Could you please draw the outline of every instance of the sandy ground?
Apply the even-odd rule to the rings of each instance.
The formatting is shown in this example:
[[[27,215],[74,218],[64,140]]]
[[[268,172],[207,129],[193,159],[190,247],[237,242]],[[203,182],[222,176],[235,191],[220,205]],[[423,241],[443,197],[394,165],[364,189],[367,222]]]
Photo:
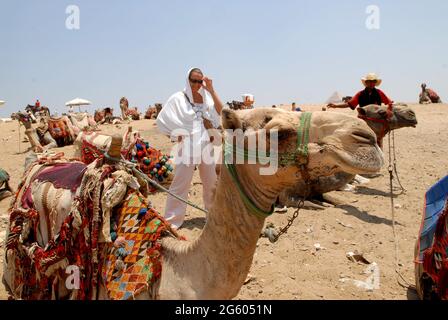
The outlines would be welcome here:
[[[251,269],[252,280],[242,287],[237,299],[416,299],[415,293],[399,285],[394,269],[394,243],[389,192],[389,178],[386,165],[381,171],[381,176],[360,187],[354,192],[331,192],[333,196],[343,200],[345,204],[320,211],[301,210],[298,218],[288,233],[275,244],[271,244],[266,238],[260,238]],[[399,256],[402,274],[410,283],[414,283],[413,248],[420,226],[424,195],[428,188],[448,173],[448,160],[444,154],[448,137],[448,105],[431,105],[427,106],[413,105],[419,122],[417,128],[406,128],[395,132],[400,179],[408,192],[395,197],[397,230],[399,242]],[[28,148],[28,143],[19,143],[18,123],[0,124],[0,167],[10,172],[12,186],[16,188],[21,177],[26,154],[22,152]],[[380,287],[370,292],[356,287],[352,281],[341,282],[343,278],[365,281],[370,276],[363,273],[367,265],[353,262],[346,258],[346,252],[355,251],[363,252],[368,261],[377,263],[380,273]],[[142,120],[131,123],[154,146],[168,152],[171,145],[167,138],[159,134],[152,120]],[[188,208],[187,220],[182,231],[190,240],[198,235],[205,222],[205,215],[194,209]],[[2,243],[0,250],[0,261],[2,265],[4,255],[3,239],[8,217],[7,212],[10,200],[0,201],[0,236]],[[202,187],[197,172],[190,195],[191,201],[201,204]],[[293,212],[291,207],[287,213],[273,215],[268,221],[278,226],[284,225]],[[151,200],[162,214],[167,195],[160,193],[153,196]],[[124,133],[128,125],[108,125],[100,127],[107,133]],[[73,153],[73,146],[61,148],[69,156]],[[0,299],[6,299],[4,288],[0,284]],[[320,110],[319,106],[307,106],[305,110]],[[319,244],[323,249],[316,251],[314,244]],[[336,112],[354,113],[350,109]],[[385,144],[385,159],[389,158]],[[21,139],[25,135],[21,128]]]

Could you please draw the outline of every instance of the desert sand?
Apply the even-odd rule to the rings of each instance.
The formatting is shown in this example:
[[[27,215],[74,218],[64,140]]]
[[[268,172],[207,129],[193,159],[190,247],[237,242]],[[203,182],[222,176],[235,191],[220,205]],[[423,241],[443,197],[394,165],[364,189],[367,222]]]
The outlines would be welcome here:
[[[303,209],[288,233],[282,236],[274,245],[265,238],[260,237],[250,273],[252,279],[243,286],[236,299],[416,299],[415,292],[398,284],[394,263],[394,242],[389,191],[389,176],[386,164],[382,169],[379,177],[371,179],[369,183],[358,187],[354,192],[337,191],[330,193],[345,204],[319,211]],[[414,284],[414,272],[413,253],[421,222],[425,193],[428,188],[448,173],[448,160],[445,154],[448,137],[448,105],[410,105],[415,111],[419,122],[417,128],[404,128],[395,132],[399,177],[407,192],[394,197],[396,225],[399,247],[400,272],[410,284]],[[11,176],[11,185],[16,188],[22,176],[28,143],[19,141],[18,123],[0,123],[0,167],[8,171]],[[350,261],[345,254],[356,251],[362,252],[367,260],[378,265],[380,275],[379,289],[369,291],[356,287],[353,281],[341,282],[345,278],[364,281],[370,276],[363,273],[368,265]],[[172,145],[170,141],[158,132],[154,120],[132,121],[133,128],[138,130],[151,145],[168,153]],[[205,215],[196,209],[188,208],[186,222],[180,231],[190,239],[197,237],[205,222]],[[0,277],[2,273],[4,254],[3,241],[8,220],[8,209],[11,197],[0,202]],[[189,200],[202,205],[202,185],[196,172]],[[277,213],[266,220],[279,227],[285,224],[295,209],[289,208],[287,213]],[[150,198],[157,210],[163,214],[166,198],[165,193],[157,193]],[[99,126],[103,132],[124,134],[127,124]],[[68,156],[73,155],[73,145],[55,150],[64,152]],[[307,111],[321,110],[321,106],[300,106]],[[0,299],[7,299],[4,287],[0,283]],[[387,137],[384,149],[386,163],[388,158]],[[327,111],[356,114],[352,110]],[[24,130],[22,126],[20,138],[24,138]],[[320,244],[320,250],[316,250],[315,244]]]

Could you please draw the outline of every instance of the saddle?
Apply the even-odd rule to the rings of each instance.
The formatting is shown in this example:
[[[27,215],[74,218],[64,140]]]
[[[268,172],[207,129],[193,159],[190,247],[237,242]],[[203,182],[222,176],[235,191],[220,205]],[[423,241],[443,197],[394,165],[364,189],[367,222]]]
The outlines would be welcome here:
[[[48,119],[48,129],[50,133],[54,139],[67,138],[71,139],[70,133],[68,130],[68,125],[64,119],[60,118],[52,118]]]

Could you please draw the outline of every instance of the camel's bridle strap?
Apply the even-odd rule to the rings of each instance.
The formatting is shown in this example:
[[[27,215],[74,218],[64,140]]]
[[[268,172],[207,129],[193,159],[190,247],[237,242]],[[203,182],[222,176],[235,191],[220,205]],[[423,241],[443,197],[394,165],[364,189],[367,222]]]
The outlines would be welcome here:
[[[309,133],[312,113],[306,112],[301,115],[300,124],[297,130],[297,147],[294,153],[278,153],[279,163],[282,165],[289,165],[293,164],[300,167],[302,176],[305,180],[309,180],[309,175],[306,169],[306,165],[308,162],[309,153],[308,149],[309,137]],[[231,163],[228,163],[227,159],[234,153],[245,155],[244,156],[246,160],[252,156],[257,157],[256,153],[242,149],[237,146],[235,147],[224,142],[224,164],[233,180],[246,207],[251,213],[261,218],[265,218],[271,215],[275,209],[275,205],[272,205],[271,209],[268,211],[261,209],[255,204],[253,200],[249,198],[243,188],[239,179],[235,164]],[[258,155],[259,160],[267,158],[265,157],[261,157]]]
[[[363,115],[358,115],[358,118],[362,119],[366,121],[370,121],[380,123],[383,125],[381,131],[380,136],[377,137],[377,142],[381,141],[384,137],[386,133],[390,128],[390,121],[393,115],[393,105],[391,104],[388,106],[386,118],[382,119],[379,119],[370,117]]]

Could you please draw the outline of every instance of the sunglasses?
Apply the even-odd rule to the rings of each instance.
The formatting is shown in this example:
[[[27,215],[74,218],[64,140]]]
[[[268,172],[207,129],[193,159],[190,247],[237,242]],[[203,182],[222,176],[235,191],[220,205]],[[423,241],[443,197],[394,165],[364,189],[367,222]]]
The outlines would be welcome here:
[[[201,80],[189,79],[190,82],[196,84],[202,84],[203,82],[203,80]]]

